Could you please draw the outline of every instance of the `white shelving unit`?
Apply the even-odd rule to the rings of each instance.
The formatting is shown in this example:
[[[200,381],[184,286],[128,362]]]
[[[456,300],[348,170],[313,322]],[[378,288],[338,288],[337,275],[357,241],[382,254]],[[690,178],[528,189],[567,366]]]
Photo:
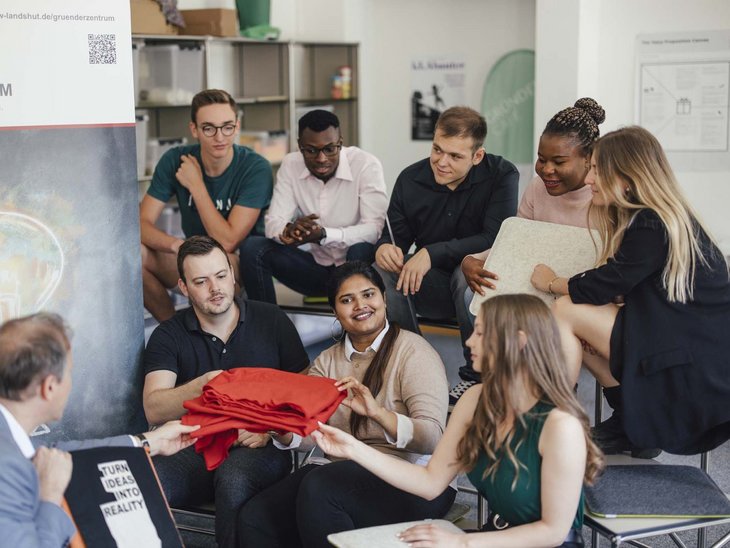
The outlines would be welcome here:
[[[189,109],[191,96],[201,89],[218,88],[227,90],[234,96],[242,114],[241,131],[288,132],[289,150],[296,149],[297,108],[303,107],[330,106],[339,117],[345,144],[356,145],[359,141],[358,106],[358,45],[354,43],[317,43],[274,41],[255,41],[243,38],[223,38],[203,36],[132,35],[135,76],[136,108],[145,110],[149,117],[147,124],[147,138],[189,137]],[[331,93],[333,77],[343,65],[350,67],[352,76],[349,97],[333,99]]]

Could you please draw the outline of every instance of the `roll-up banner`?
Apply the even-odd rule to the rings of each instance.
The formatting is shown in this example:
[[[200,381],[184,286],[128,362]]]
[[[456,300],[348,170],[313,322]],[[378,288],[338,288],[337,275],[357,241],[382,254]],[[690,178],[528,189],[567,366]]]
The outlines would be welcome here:
[[[144,341],[136,171],[130,7],[129,0],[93,2],[86,0],[2,0],[0,16],[0,322],[44,310],[61,313],[73,331],[73,390],[62,422],[42,426],[36,433],[44,442],[134,431],[144,426],[140,395],[142,382],[140,359]]]

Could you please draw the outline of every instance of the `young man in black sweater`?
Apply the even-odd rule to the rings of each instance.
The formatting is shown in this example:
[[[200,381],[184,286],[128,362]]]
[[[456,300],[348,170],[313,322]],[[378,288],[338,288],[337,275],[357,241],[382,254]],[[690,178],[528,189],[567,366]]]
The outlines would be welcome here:
[[[471,334],[472,326],[462,303],[467,285],[459,265],[466,255],[491,248],[503,220],[516,214],[519,174],[514,165],[501,157],[485,153],[483,145],[487,132],[486,121],[479,113],[469,107],[453,107],[443,112],[437,121],[430,157],[413,164],[402,171],[395,184],[387,213],[392,236],[387,229],[376,244],[376,266],[385,280],[389,318],[409,330],[419,332],[416,314],[436,319],[457,318],[463,344]],[[464,346],[464,354],[468,364],[471,360],[469,350]],[[409,256],[408,251],[415,242],[416,252]]]

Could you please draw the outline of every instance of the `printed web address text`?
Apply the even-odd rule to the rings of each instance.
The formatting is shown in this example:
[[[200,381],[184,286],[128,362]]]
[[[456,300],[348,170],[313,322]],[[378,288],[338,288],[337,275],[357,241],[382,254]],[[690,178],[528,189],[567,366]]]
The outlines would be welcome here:
[[[69,21],[114,22],[115,16],[95,15],[71,14],[64,14],[20,12],[6,12],[0,12],[0,20],[40,20],[52,22]]]

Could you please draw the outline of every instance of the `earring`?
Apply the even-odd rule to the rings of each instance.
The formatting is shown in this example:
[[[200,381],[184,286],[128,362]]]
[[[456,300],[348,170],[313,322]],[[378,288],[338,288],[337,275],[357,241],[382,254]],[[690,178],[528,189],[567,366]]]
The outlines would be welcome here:
[[[335,318],[331,327],[331,338],[336,342],[341,342],[344,337],[344,331],[338,319]]]

